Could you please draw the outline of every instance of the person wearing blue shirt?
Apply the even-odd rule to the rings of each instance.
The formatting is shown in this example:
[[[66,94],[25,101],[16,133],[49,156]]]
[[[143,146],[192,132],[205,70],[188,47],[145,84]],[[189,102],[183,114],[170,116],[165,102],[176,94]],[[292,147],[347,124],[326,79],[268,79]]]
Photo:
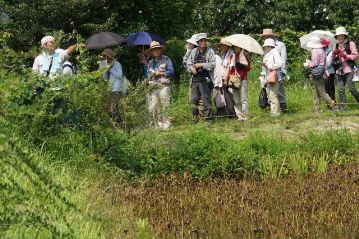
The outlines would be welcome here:
[[[152,123],[161,128],[166,129],[170,127],[170,122],[165,115],[165,111],[166,112],[170,104],[170,79],[174,74],[174,70],[172,62],[170,58],[162,54],[165,47],[160,45],[160,43],[153,41],[150,46],[150,48],[146,51],[146,55],[153,57],[149,62],[147,72],[147,78],[152,88],[150,92],[147,96],[147,105],[148,109],[152,116]]]
[[[110,111],[111,115],[117,123],[121,123],[122,121],[119,110],[119,101],[121,97],[125,96],[126,92],[126,83],[123,77],[123,72],[121,64],[115,59],[116,53],[112,49],[106,48],[99,56],[103,59],[100,63],[100,67],[104,70],[103,73],[103,79],[107,80],[112,90],[110,98]]]

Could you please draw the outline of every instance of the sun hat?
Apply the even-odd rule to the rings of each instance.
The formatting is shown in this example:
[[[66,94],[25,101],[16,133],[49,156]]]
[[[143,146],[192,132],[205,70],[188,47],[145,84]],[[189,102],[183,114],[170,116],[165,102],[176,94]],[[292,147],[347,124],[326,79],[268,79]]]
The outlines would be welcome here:
[[[330,41],[325,38],[320,38],[320,42],[323,48],[325,48],[329,46],[331,44]]]
[[[339,27],[336,29],[335,38],[339,35],[343,35],[348,36],[348,33],[346,29],[344,28],[346,27]]]
[[[191,38],[186,40],[187,42],[192,44],[198,46],[197,41],[197,34],[195,34],[191,36]]]
[[[224,38],[223,37],[220,41],[220,43],[218,43],[214,44],[214,47],[218,48],[222,45],[231,47],[232,45],[229,41]]]
[[[323,48],[323,46],[322,46],[320,38],[317,36],[313,36],[307,44],[308,47],[311,48]]]
[[[201,40],[202,39],[208,39],[207,36],[207,34],[205,33],[198,33],[197,36],[197,42]]]
[[[152,54],[152,50],[155,49],[159,49],[159,47],[162,51],[163,52],[166,48],[166,47],[161,45],[160,43],[156,41],[152,41],[150,45],[150,48],[145,51],[145,54],[149,56]]]
[[[55,38],[52,36],[46,36],[42,38],[41,41],[41,46],[44,47],[47,42],[55,41]]]
[[[116,55],[116,52],[109,48],[107,48],[103,50],[100,54],[100,56],[106,56],[111,59],[114,59]]]
[[[262,36],[274,36],[273,30],[271,29],[263,29],[263,31],[261,35]]]
[[[264,47],[268,46],[273,47],[275,47],[275,44],[274,39],[270,38],[269,38],[265,40],[263,46]]]

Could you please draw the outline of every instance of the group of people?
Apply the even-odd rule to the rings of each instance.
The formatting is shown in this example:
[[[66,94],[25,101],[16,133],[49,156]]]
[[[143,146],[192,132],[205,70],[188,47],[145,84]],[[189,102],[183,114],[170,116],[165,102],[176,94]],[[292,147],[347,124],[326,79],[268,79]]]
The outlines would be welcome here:
[[[239,45],[230,43],[226,38],[222,38],[220,42],[213,45],[210,44],[206,33],[197,33],[187,40],[186,52],[183,58],[183,64],[189,75],[190,88],[189,92],[193,123],[197,123],[202,113],[206,122],[211,122],[214,114],[222,114],[237,118],[241,121],[247,121],[249,117],[249,107],[248,98],[249,84],[248,73],[251,69],[251,61],[246,50]],[[355,60],[359,58],[355,43],[348,40],[348,33],[344,27],[338,27],[335,36],[337,43],[334,50],[330,48],[330,43],[326,38],[312,37],[307,45],[311,50],[311,59],[304,63],[304,67],[308,68],[315,83],[315,112],[320,112],[320,100],[323,99],[331,110],[346,110],[345,84],[348,84],[349,90],[359,104],[359,94],[353,82]],[[171,59],[163,54],[166,48],[158,42],[153,41],[148,49],[143,52],[146,57],[141,57],[141,63],[146,65],[145,77],[151,89],[146,97],[147,107],[154,125],[163,129],[169,128],[171,123],[166,113],[170,104],[170,79],[175,74]],[[287,53],[284,43],[276,39],[272,29],[263,29],[262,33],[264,53],[263,61],[258,62],[263,67],[259,77],[261,84],[267,94],[268,103],[272,117],[287,111],[286,93],[284,83],[287,73],[286,67]],[[122,119],[119,110],[119,101],[126,93],[128,83],[123,75],[122,65],[116,60],[116,54],[111,48],[105,48],[100,55],[99,67],[103,72],[103,78],[108,81],[112,88],[111,99],[109,108],[111,114],[116,122],[121,123]],[[46,35],[41,41],[41,45],[44,49],[43,53],[35,58],[33,70],[48,77],[55,77],[66,72],[63,67],[78,45],[71,46],[65,50],[55,49],[54,38]],[[337,75],[339,99],[339,104],[336,104],[334,82]],[[213,98],[217,109],[215,113],[212,110],[212,102]]]
[[[317,36],[313,36],[308,43],[308,47],[312,48],[311,59],[304,63],[304,67],[309,68],[311,75],[315,83],[315,91],[314,95],[315,101],[315,112],[319,113],[321,112],[320,105],[321,98],[325,101],[327,105],[332,111],[340,110],[344,110],[348,109],[345,91],[345,86],[348,85],[349,90],[357,102],[359,104],[359,93],[356,89],[353,79],[355,74],[355,61],[359,59],[357,48],[354,42],[348,40],[348,31],[343,27],[338,27],[335,33],[336,43],[334,49],[330,47],[331,44],[329,40],[325,38],[321,38]],[[337,78],[337,83],[338,89],[339,101],[337,104],[335,97],[335,75]]]
[[[251,63],[247,52],[238,45],[230,43],[226,38],[222,38],[219,43],[214,44],[214,48],[220,50],[220,55],[216,54],[214,49],[208,45],[207,35],[204,33],[194,34],[188,41],[186,46],[187,51],[183,59],[183,63],[190,75],[191,80],[190,85],[191,99],[193,122],[197,122],[199,117],[198,104],[202,101],[205,120],[210,122],[212,118],[211,101],[212,95],[216,97],[215,100],[217,109],[216,114],[223,114],[236,117],[241,121],[247,121],[249,118],[249,101],[248,97],[249,87],[248,73],[251,69]],[[268,102],[270,106],[272,115],[277,116],[286,111],[286,94],[283,82],[286,76],[286,61],[287,57],[286,48],[284,44],[275,38],[274,34],[272,29],[263,29],[262,35],[264,42],[265,55],[261,63],[262,69],[260,78],[262,86],[266,88],[268,96]],[[276,72],[276,80],[272,82],[267,82],[271,72]]]

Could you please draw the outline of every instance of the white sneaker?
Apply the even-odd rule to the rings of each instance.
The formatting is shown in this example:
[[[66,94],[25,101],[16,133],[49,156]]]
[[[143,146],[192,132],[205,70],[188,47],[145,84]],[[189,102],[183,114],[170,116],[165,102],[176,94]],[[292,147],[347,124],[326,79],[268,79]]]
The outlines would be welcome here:
[[[170,128],[171,124],[169,121],[160,121],[159,120],[158,125],[161,129],[166,130]]]
[[[248,121],[248,117],[246,116],[238,115],[238,120],[240,121],[244,121],[242,122]]]

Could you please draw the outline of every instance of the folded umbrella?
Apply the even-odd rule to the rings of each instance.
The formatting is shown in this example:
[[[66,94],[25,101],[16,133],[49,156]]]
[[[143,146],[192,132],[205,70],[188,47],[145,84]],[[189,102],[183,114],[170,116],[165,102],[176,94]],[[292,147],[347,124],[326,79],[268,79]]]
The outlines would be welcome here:
[[[118,45],[123,43],[127,40],[123,37],[115,33],[109,32],[101,32],[92,36],[87,40],[85,44],[87,49],[99,49]]]
[[[164,40],[159,36],[153,33],[149,32],[136,32],[127,37],[126,41],[128,44],[135,45],[139,46],[150,45],[152,41],[156,41],[163,45],[165,44],[165,40]]]
[[[260,44],[253,38],[248,35],[242,34],[235,34],[224,38],[228,41],[233,45],[241,48],[246,50],[246,51],[262,55],[264,54],[263,50]]]
[[[329,31],[319,30],[315,30],[301,37],[300,38],[300,47],[308,51],[309,51],[313,50],[307,46],[307,44],[313,36],[316,36],[320,38],[326,38],[331,43],[330,45],[333,49],[336,43],[336,40],[334,36],[334,34]]]

